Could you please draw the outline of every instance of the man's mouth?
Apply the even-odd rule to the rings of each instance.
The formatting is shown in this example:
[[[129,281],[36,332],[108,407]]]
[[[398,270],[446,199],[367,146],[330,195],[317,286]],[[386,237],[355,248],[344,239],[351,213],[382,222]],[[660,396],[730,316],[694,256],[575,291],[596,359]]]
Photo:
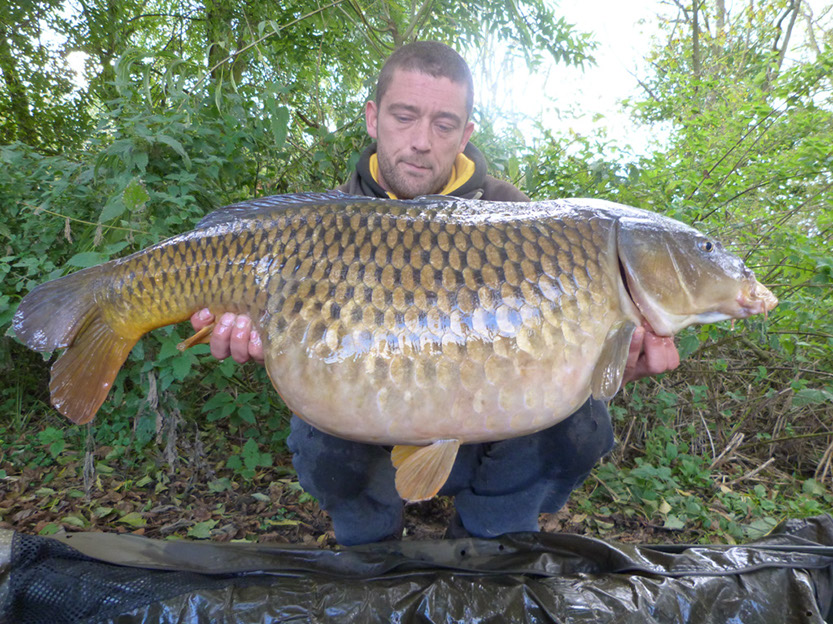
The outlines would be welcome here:
[[[407,171],[411,171],[419,173],[429,172],[432,169],[428,166],[423,164],[406,161],[401,161],[405,167]]]

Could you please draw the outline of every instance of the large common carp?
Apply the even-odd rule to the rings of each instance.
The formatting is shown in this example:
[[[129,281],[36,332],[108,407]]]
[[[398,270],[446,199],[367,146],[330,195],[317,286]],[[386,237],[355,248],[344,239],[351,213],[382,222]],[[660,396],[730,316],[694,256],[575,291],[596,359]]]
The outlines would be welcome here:
[[[673,219],[605,201],[583,200],[501,203],[430,197],[411,201],[383,200],[331,193],[269,197],[233,205],[207,215],[195,229],[133,254],[38,286],[22,300],[12,323],[17,337],[38,352],[67,348],[53,366],[50,388],[53,405],[77,424],[93,419],[131,348],[146,331],[185,320],[198,309],[249,313],[262,338],[268,375],[290,409],[315,426],[334,435],[365,442],[397,445],[392,455],[397,468],[397,490],[408,500],[431,498],[445,482],[461,443],[506,439],[545,429],[572,414],[590,396],[609,400],[619,389],[633,330],[645,322],[659,335],[672,335],[688,325],[765,313],[778,303],[742,261],[699,232]]]

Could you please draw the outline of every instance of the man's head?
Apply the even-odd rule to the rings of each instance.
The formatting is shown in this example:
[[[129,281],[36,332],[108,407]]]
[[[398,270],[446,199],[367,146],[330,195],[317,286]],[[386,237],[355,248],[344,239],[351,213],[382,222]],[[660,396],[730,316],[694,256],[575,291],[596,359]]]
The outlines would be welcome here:
[[[474,93],[473,81],[470,69],[463,57],[452,48],[444,44],[434,41],[417,41],[397,49],[385,62],[377,80],[375,95],[375,101],[378,107],[390,85],[396,69],[424,74],[436,78],[446,77],[452,82],[465,86],[466,90],[466,112],[467,118],[472,114]]]
[[[407,198],[440,192],[449,180],[457,155],[463,151],[473,130],[473,123],[468,120],[472,109],[473,93],[471,74],[464,60],[452,48],[436,42],[416,42],[400,48],[388,60],[380,73],[375,100],[366,104],[366,118],[368,133],[376,140],[380,184],[399,198]]]

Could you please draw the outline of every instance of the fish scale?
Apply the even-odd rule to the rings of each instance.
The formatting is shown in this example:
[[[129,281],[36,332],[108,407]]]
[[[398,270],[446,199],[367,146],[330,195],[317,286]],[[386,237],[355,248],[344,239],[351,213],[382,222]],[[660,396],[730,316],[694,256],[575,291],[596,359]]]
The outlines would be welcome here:
[[[543,379],[543,369],[563,369],[575,341],[588,334],[579,327],[577,314],[562,314],[562,308],[577,309],[580,289],[592,281],[600,290],[611,291],[614,275],[586,252],[604,241],[603,222],[592,218],[568,236],[579,245],[559,263],[557,248],[540,243],[554,238],[550,227],[515,222],[471,224],[454,222],[440,210],[414,212],[400,208],[387,215],[329,215],[309,230],[308,223],[291,238],[301,243],[293,255],[293,270],[269,280],[265,329],[270,347],[266,366],[287,403],[322,429],[340,436],[382,443],[427,443],[451,431],[469,442],[492,436],[511,421],[525,433],[545,425],[556,407],[556,392],[545,394],[536,388],[515,389],[530,373]],[[585,314],[605,316],[619,303],[606,297],[586,297],[584,303]],[[549,278],[580,265],[583,274],[562,284]],[[304,305],[298,312],[298,285],[309,278],[317,285],[303,297]],[[587,396],[562,391],[561,402],[576,408]],[[326,391],[312,398],[306,389],[326,378]],[[446,402],[452,406],[442,426],[437,426],[436,414]],[[548,300],[538,283],[541,276],[547,280]],[[456,390],[457,397],[451,401],[442,393]],[[313,247],[303,245],[308,236],[317,241]],[[350,212],[355,206],[327,207]],[[327,414],[320,422],[308,415]],[[542,263],[550,267],[551,276],[544,271]],[[346,297],[345,281],[353,296]]]
[[[765,313],[778,302],[739,260],[686,225],[645,211],[595,200],[569,200],[512,204],[431,198],[408,201],[380,200],[332,194],[266,197],[210,213],[195,229],[129,256],[40,285],[22,300],[12,323],[17,337],[35,350],[66,349],[53,366],[50,387],[54,407],[79,424],[92,420],[134,343],[150,329],[185,320],[200,308],[248,314],[261,335],[268,375],[290,409],[323,431],[363,442],[396,445],[392,457],[397,469],[397,488],[405,499],[420,500],[433,496],[447,477],[460,444],[520,436],[548,427],[572,414],[590,395],[607,400],[620,388],[632,332],[640,323],[668,336],[690,324]]]

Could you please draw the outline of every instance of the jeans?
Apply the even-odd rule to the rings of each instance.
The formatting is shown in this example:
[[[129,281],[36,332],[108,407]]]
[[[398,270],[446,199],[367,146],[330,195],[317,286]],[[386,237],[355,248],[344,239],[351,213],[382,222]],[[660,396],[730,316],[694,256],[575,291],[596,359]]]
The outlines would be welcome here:
[[[599,459],[612,450],[614,439],[609,413],[604,402],[591,399],[564,421],[537,433],[501,441],[461,446],[452,471],[440,494],[455,497],[455,506],[464,529],[475,537],[494,537],[506,533],[538,530],[538,513],[555,513],[565,504],[571,492],[582,483]],[[388,447],[353,442],[325,434],[293,415],[288,443],[301,486],[318,500],[320,505],[331,517],[337,542],[347,546],[400,537],[403,524],[403,504],[394,487],[394,471]]]

